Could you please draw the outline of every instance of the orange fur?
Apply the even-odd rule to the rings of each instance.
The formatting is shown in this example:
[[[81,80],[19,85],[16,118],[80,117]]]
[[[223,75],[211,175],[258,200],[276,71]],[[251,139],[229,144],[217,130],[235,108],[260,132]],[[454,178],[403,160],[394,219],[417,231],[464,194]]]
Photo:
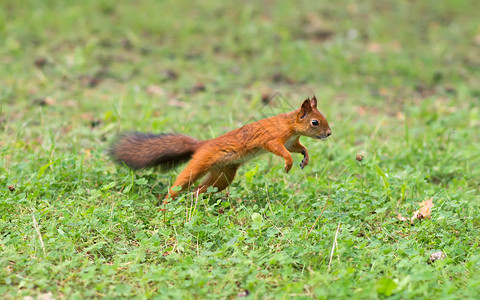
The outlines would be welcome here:
[[[301,153],[304,157],[301,164],[302,170],[309,162],[308,150],[299,142],[300,135],[320,139],[324,139],[332,134],[327,119],[316,109],[317,101],[315,96],[311,99],[306,99],[300,108],[294,111],[254,122],[229,132],[217,138],[205,141],[198,141],[185,135],[175,134],[148,135],[137,133],[132,133],[122,136],[112,147],[110,153],[115,160],[136,169],[157,166],[165,170],[172,168],[187,160],[192,159],[184,170],[180,173],[174,183],[172,187],[180,187],[180,191],[170,189],[166,197],[174,199],[180,192],[186,189],[206,174],[206,179],[195,189],[199,193],[205,193],[210,186],[216,187],[220,191],[226,188],[233,180],[237,170],[241,164],[262,153],[269,152],[284,158],[285,162],[285,172],[289,172],[293,164],[293,160],[290,153]]]

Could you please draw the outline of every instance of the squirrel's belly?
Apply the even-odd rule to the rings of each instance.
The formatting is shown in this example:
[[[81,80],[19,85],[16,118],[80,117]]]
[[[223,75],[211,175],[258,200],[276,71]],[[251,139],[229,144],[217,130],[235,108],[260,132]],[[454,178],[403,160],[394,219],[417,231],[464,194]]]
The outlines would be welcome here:
[[[267,152],[266,150],[262,149],[257,149],[259,150],[252,151],[246,154],[242,155],[238,155],[238,154],[231,157],[232,158],[231,163],[240,164],[244,163],[258,156]]]

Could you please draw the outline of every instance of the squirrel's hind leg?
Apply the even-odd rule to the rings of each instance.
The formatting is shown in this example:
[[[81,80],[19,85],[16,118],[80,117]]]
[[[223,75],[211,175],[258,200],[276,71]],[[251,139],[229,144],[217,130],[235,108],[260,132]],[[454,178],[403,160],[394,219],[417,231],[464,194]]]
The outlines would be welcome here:
[[[217,188],[218,192],[223,190],[231,184],[236,174],[237,168],[238,170],[239,165],[230,165],[230,166],[219,168],[211,169],[208,175],[202,183],[198,187],[196,191],[198,193],[203,193],[207,192],[208,187],[212,186]]]
[[[178,176],[168,193],[165,199],[172,198],[170,199],[175,199],[180,192],[183,191],[192,185],[196,181],[205,175],[209,170],[210,166],[203,164],[198,160],[192,160],[182,172]],[[180,190],[176,191],[173,190],[174,187],[180,187]]]

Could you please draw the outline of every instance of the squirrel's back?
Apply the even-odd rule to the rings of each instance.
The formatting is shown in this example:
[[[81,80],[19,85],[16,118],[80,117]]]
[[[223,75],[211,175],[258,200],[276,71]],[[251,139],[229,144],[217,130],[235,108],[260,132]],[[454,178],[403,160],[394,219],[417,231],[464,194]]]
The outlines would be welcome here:
[[[170,133],[162,134],[157,134],[134,132],[130,132],[122,135],[113,143],[109,151],[110,155],[117,163],[124,164],[133,169],[140,169],[154,167],[159,167],[162,171],[166,171],[172,169],[185,162],[190,160],[196,149],[200,146],[201,142],[191,137],[181,134]]]

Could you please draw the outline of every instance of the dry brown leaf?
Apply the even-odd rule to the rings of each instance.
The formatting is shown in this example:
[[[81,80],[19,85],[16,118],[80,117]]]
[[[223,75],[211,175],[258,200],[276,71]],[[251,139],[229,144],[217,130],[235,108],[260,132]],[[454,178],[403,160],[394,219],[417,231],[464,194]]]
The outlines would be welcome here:
[[[418,210],[414,212],[413,215],[410,220],[411,222],[412,224],[413,222],[413,221],[417,219],[420,220],[424,218],[423,216],[420,212],[420,210],[419,212]]]
[[[434,205],[433,202],[433,197],[428,198],[430,199],[424,201],[420,204],[421,206],[420,210],[419,211],[423,217],[424,218],[430,217],[432,210],[431,210]]]
[[[420,220],[424,218],[429,218],[431,217],[432,207],[434,206],[433,201],[433,197],[430,197],[430,198],[420,203],[420,209],[414,212],[411,218],[410,217],[410,222],[413,223],[413,221],[417,219]],[[408,221],[408,219],[400,214],[397,214],[397,219],[401,221]]]

